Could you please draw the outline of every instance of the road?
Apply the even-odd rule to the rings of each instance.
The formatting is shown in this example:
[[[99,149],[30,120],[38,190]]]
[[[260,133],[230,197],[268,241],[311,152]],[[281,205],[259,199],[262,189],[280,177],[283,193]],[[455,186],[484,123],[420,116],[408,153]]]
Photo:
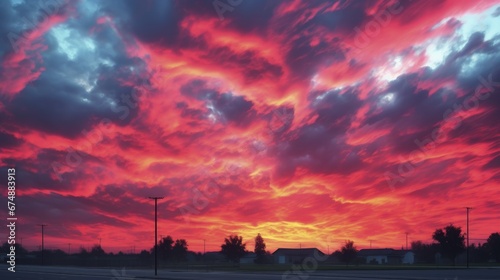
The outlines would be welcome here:
[[[349,270],[343,271],[319,271],[307,274],[304,271],[301,278],[298,274],[289,274],[284,277],[283,273],[274,273],[270,272],[264,273],[221,272],[208,272],[176,271],[158,270],[158,277],[155,278],[153,270],[86,268],[62,267],[17,266],[15,273],[8,271],[6,265],[0,265],[0,279],[12,280],[16,279],[23,280],[59,280],[66,279],[70,280],[97,279],[129,280],[132,279],[168,279],[172,280],[191,279],[224,280],[231,280],[236,279],[247,280],[286,280],[290,280],[294,279],[299,280],[319,280],[323,279],[344,280],[396,279],[405,280],[500,280],[500,268],[482,268],[446,270],[377,270],[353,271]]]

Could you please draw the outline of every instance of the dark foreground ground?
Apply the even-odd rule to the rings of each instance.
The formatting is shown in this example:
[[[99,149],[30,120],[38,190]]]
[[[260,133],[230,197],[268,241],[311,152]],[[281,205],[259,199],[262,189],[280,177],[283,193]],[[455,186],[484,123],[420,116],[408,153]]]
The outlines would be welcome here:
[[[17,266],[15,273],[8,271],[6,265],[0,265],[0,279],[4,280],[17,279],[37,279],[55,280],[62,279],[78,280],[89,279],[99,279],[128,280],[133,279],[196,279],[231,280],[235,279],[242,280],[249,280],[256,279],[260,280],[283,279],[311,280],[320,279],[351,280],[386,279],[417,280],[500,280],[500,268],[447,269],[421,270],[371,270],[355,271],[351,270],[339,271],[320,271],[309,273],[298,274],[278,272],[253,273],[231,272],[204,272],[182,271],[159,270],[156,278],[153,270],[126,269],[84,268],[62,267],[22,266]]]

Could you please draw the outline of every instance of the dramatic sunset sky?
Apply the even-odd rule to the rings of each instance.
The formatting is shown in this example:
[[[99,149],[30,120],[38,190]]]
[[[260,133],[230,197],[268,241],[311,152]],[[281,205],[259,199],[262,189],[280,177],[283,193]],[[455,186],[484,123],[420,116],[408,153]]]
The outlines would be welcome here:
[[[388,247],[401,248],[407,231],[410,239],[431,242],[432,231],[452,223],[465,229],[466,205],[471,208],[471,239],[481,243],[492,233],[500,230],[500,1],[263,1],[259,0],[117,1],[82,1],[42,0],[38,6],[27,0],[0,1],[0,148],[1,216],[7,216],[7,168],[16,167],[18,237],[28,249],[35,249],[41,242],[40,224],[44,222],[46,248],[88,247],[102,240],[103,249],[109,251],[151,248],[154,240],[154,203],[147,196],[165,196],[159,203],[159,234],[187,239],[190,250],[203,251],[203,238],[208,250],[219,250],[225,236],[241,234],[253,251],[253,238],[261,232],[270,250],[283,247],[317,247],[324,251],[338,249],[346,239],[354,240],[358,247]],[[2,226],[0,242],[4,242],[8,231]]]

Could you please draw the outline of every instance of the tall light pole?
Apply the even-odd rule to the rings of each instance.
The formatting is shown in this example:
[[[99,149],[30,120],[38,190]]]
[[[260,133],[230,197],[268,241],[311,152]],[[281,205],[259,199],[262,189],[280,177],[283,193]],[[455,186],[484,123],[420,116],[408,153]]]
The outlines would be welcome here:
[[[42,232],[42,237],[41,254],[41,264],[44,265],[44,227],[48,225],[45,224],[40,224],[37,226],[41,226]]]
[[[157,276],[157,263],[158,265],[157,258],[157,222],[157,201],[158,199],[162,199],[165,197],[147,197],[150,199],[154,199],[155,201],[155,247],[154,245],[155,251],[155,276]]]
[[[469,230],[469,213],[470,209],[473,209],[470,207],[464,207],[466,208],[467,218],[467,226],[466,231],[467,229],[467,233],[466,256],[466,265],[468,269],[469,267],[469,235],[470,237]]]

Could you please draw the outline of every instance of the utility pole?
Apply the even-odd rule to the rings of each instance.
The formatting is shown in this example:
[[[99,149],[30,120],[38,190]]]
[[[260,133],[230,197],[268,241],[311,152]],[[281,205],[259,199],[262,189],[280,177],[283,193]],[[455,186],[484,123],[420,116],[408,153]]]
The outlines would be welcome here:
[[[370,250],[372,247],[372,241],[375,241],[373,240],[368,240],[370,243]]]
[[[406,239],[406,250],[408,250],[408,234],[410,233],[406,232],[405,231]]]
[[[68,254],[69,256],[71,251],[70,250],[71,243],[68,243]]]
[[[206,268],[207,268],[206,265],[206,241],[207,240],[203,239],[203,249],[202,262],[205,267]],[[208,269],[207,270],[208,272]]]
[[[165,197],[147,197],[150,199],[154,199],[155,203],[155,247],[154,245],[155,251],[155,276],[157,276],[157,264],[158,266],[157,255],[158,255],[157,252],[157,201],[158,199],[162,199]]]
[[[470,207],[464,207],[466,208],[467,218],[467,233],[466,256],[466,265],[468,269],[469,267],[469,235],[470,237],[469,230],[469,213],[470,209],[473,209]]]
[[[41,263],[43,267],[44,264],[44,227],[48,225],[44,224],[40,224],[37,226],[41,226],[42,232],[42,237],[41,254]]]
[[[101,247],[101,238],[99,238],[99,247]]]

